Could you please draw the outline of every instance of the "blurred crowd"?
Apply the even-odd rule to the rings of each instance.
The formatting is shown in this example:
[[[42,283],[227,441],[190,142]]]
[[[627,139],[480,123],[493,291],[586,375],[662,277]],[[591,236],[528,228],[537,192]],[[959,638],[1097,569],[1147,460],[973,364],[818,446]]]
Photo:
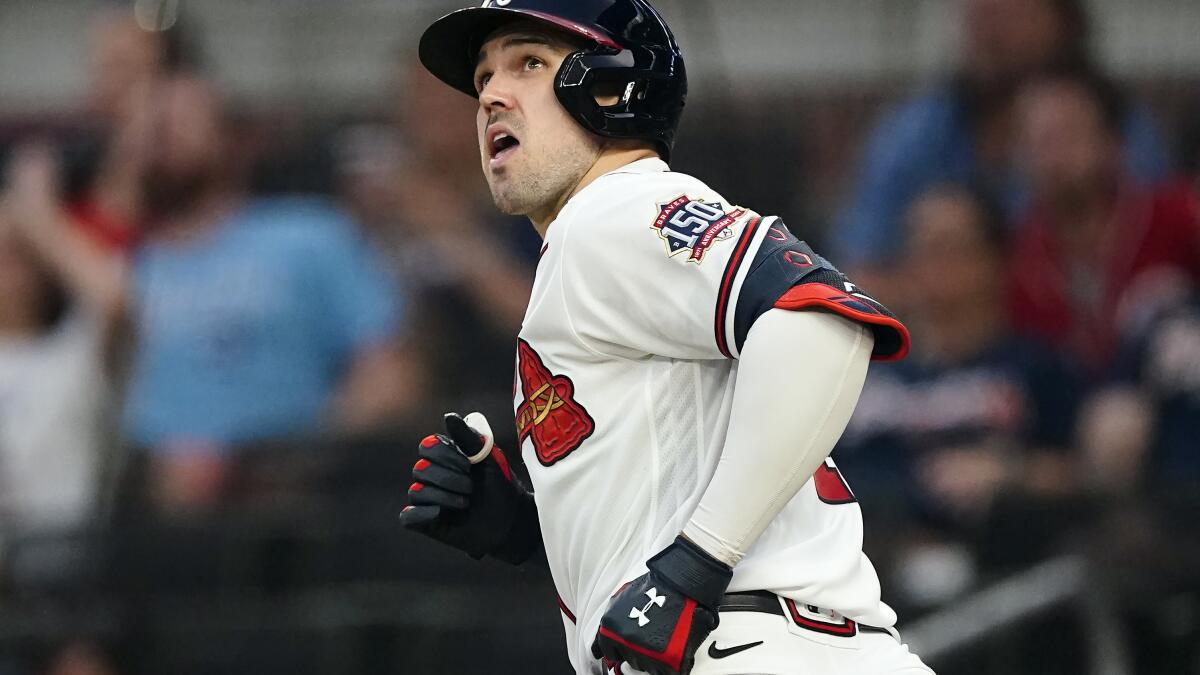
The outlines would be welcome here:
[[[1175,163],[1174,130],[1160,130],[1148,106],[1115,81],[1091,55],[1086,4],[1072,0],[980,0],[966,4],[962,65],[952,77],[886,112],[867,143],[858,181],[830,236],[834,256],[905,319],[913,333],[914,353],[905,363],[873,369],[854,419],[834,456],[868,496],[887,494],[899,512],[881,514],[875,523],[889,523],[878,558],[889,572],[894,601],[916,609],[947,605],[981,582],[1069,550],[1092,552],[1126,603],[1128,619],[1162,625],[1161,607],[1186,607],[1164,630],[1179,641],[1133,637],[1140,672],[1195,672],[1199,605],[1195,518],[1200,476],[1200,182]]]
[[[512,345],[524,312],[540,243],[526,222],[496,214],[481,179],[473,130],[474,103],[431,79],[408,52],[396,55],[396,81],[374,117],[309,126],[292,111],[247,110],[232,102],[204,65],[202,36],[185,23],[149,31],[120,3],[98,12],[90,29],[90,76],[79,109],[37,119],[0,120],[0,606],[28,573],[11,554],[25,542],[83,530],[107,533],[119,522],[188,523],[260,494],[310,455],[370,435],[408,443],[444,410],[481,411],[501,421],[511,415]],[[1179,129],[1162,126],[1152,105],[1115,80],[1093,56],[1090,20],[1083,0],[963,0],[963,39],[954,73],[880,110],[837,214],[803,213],[801,233],[906,321],[915,347],[907,362],[873,367],[858,410],[834,456],[865,503],[869,552],[883,572],[887,598],[912,615],[950,605],[975,587],[1064,551],[1086,551],[1100,561],[1125,606],[1142,672],[1200,672],[1200,536],[1200,227],[1200,121]],[[134,672],[101,643],[66,638],[26,659],[0,660],[2,675]],[[680,169],[708,179],[737,201],[740,184],[722,185],[713,159],[687,153],[685,132]],[[403,486],[404,475],[374,477],[369,466],[361,479]]]
[[[446,94],[405,54],[393,105],[376,120],[310,133],[289,127],[290,119],[241,111],[206,71],[183,25],[148,31],[130,9],[118,3],[99,11],[90,30],[89,86],[80,108],[53,119],[13,121],[0,132],[5,169],[0,214],[0,574],[19,587],[23,572],[6,552],[24,542],[131,517],[169,522],[211,514],[261,488],[251,466],[258,444],[312,443],[314,438],[348,439],[407,428],[451,408],[482,410],[502,419],[510,413],[511,346],[520,322],[538,248],[518,221],[493,216],[477,168],[471,101]],[[63,657],[74,664],[93,652],[74,647]]]

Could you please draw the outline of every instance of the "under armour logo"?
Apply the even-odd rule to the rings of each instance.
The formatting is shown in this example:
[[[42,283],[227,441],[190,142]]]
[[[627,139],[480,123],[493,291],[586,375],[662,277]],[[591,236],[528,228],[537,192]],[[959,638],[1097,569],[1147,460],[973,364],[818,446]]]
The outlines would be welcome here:
[[[503,7],[510,4],[511,0],[484,0],[482,7],[486,8],[494,5]]]
[[[847,293],[859,298],[871,301],[873,303],[877,302],[874,299],[865,293],[852,282],[846,281],[844,285]]]
[[[665,603],[665,596],[659,595],[656,588],[651,588],[646,593],[649,601],[643,608],[639,609],[635,607],[630,610],[629,619],[637,619],[639,627],[643,627],[650,622],[647,613],[652,606],[656,605],[659,607],[663,607]]]

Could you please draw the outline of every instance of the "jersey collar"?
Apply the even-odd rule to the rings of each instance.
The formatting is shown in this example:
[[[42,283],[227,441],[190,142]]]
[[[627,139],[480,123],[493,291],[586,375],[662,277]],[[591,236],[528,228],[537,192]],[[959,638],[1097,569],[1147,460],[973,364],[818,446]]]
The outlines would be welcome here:
[[[548,242],[550,233],[555,231],[555,225],[558,221],[563,219],[563,215],[571,209],[573,204],[578,203],[581,197],[587,194],[599,183],[605,178],[609,176],[624,174],[642,174],[663,173],[671,171],[668,164],[660,158],[654,157],[635,161],[604,174],[598,177],[587,186],[574,195],[567,203],[559,215],[547,228],[546,238]]]
[[[670,171],[669,165],[660,158],[654,157],[635,161],[605,174],[600,177],[621,174],[638,174],[661,173]]]

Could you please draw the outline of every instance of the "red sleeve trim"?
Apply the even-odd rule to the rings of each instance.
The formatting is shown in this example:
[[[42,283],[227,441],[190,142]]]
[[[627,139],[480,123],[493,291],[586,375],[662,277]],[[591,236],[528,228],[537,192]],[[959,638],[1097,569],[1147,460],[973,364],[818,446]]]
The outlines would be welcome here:
[[[906,357],[910,349],[910,336],[908,330],[899,320],[878,310],[867,301],[823,283],[808,283],[793,287],[774,304],[776,308],[788,310],[820,309],[830,311],[856,322],[868,325],[876,335],[876,344],[871,360],[883,362],[899,361]]]
[[[761,217],[755,217],[746,227],[727,265],[719,288],[715,320],[715,338],[718,349],[726,358],[733,358],[727,342],[726,318],[728,313],[728,304],[731,297],[735,279],[761,221]]]

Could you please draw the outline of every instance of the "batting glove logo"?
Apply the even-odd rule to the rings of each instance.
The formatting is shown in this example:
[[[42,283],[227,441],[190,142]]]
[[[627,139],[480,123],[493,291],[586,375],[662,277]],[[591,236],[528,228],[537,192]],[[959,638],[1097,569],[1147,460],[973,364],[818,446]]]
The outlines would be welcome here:
[[[719,622],[717,607],[732,577],[732,569],[683,537],[678,537],[674,543],[647,561],[648,573],[634,580],[619,590],[601,620],[591,651],[596,660],[606,659],[611,663],[625,663],[635,670],[653,675],[689,675],[694,664],[697,650]]]
[[[629,619],[637,619],[639,627],[643,627],[651,622],[647,615],[647,613],[652,606],[656,605],[661,608],[665,605],[666,600],[665,596],[657,594],[657,588],[651,588],[645,594],[649,599],[645,606],[640,609],[636,607],[632,608],[629,615]]]

